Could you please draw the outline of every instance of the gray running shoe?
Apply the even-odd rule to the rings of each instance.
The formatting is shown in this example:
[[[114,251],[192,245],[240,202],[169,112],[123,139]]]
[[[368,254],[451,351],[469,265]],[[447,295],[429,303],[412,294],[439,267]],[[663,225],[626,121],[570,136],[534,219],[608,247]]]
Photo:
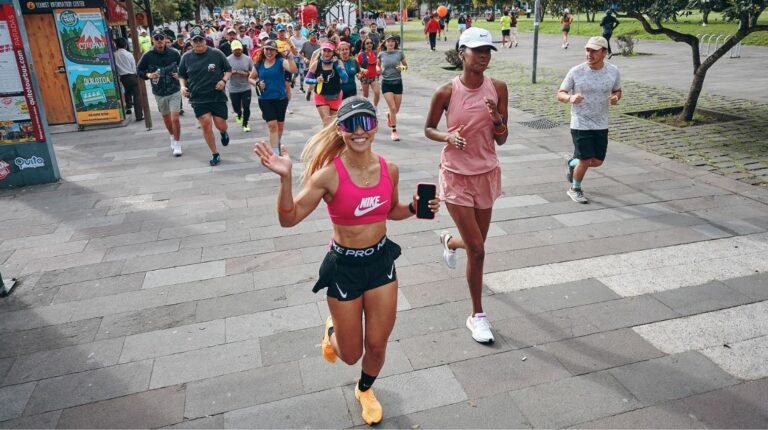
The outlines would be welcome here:
[[[570,188],[567,192],[567,194],[573,201],[578,203],[585,204],[589,203],[589,200],[584,196],[583,192],[579,187],[578,189]]]

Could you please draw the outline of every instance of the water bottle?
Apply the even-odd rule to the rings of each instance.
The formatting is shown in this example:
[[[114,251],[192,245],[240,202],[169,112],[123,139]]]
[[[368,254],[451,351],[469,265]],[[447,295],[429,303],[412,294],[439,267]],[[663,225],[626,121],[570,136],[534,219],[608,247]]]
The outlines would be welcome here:
[[[158,84],[159,80],[159,76],[161,72],[161,70],[162,69],[158,68],[155,73],[158,75],[158,78],[154,79],[152,79],[152,83],[156,85]]]

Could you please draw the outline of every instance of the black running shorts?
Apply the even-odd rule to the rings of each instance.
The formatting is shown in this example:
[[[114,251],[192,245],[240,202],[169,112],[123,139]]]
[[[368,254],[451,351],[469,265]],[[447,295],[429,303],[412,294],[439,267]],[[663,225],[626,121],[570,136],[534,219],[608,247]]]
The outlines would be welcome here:
[[[342,301],[354,300],[360,297],[367,291],[393,282],[397,280],[395,261],[401,254],[401,247],[390,240],[385,236],[378,242],[370,247],[361,249],[344,247],[336,243],[332,242],[328,253],[322,262],[319,272],[319,278],[313,288],[313,292],[317,292],[327,287],[327,296]]]
[[[228,110],[227,101],[221,102],[191,102],[194,111],[195,117],[198,118],[206,114],[211,114],[214,116],[222,118],[226,120],[228,117]]]
[[[285,116],[288,105],[288,98],[276,99],[268,100],[258,99],[258,103],[261,111],[263,120],[267,122],[273,121],[284,122],[285,120]]]
[[[573,158],[584,160],[594,158],[604,161],[606,157],[608,142],[608,130],[581,130],[571,129],[571,133],[574,146],[574,153]]]
[[[403,94],[403,85],[402,80],[390,81],[386,81],[382,80],[381,83],[381,88],[382,94],[387,93],[393,93],[397,95]]]

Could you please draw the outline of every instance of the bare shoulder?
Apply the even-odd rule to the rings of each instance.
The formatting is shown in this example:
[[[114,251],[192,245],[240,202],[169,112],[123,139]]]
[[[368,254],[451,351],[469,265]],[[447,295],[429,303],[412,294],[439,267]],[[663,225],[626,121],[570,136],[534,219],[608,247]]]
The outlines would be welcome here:
[[[491,78],[492,82],[495,88],[499,93],[503,92],[506,93],[507,91],[507,86],[506,82]]]
[[[399,177],[399,168],[396,163],[388,161],[387,161],[386,165],[387,163],[388,172],[391,178],[395,178],[395,179]]]
[[[310,186],[323,189],[329,192],[334,189],[338,181],[338,173],[335,164],[329,162],[329,164],[321,168],[312,174],[307,183]]]

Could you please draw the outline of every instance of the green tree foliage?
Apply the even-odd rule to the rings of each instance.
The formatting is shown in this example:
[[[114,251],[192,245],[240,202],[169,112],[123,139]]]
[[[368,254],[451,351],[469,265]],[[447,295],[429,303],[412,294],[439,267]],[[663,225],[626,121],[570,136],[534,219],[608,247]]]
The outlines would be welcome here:
[[[715,1],[693,0],[624,0],[621,4],[622,14],[618,16],[632,18],[638,20],[646,32],[653,34],[663,34],[675,41],[688,44],[691,50],[694,73],[693,79],[681,117],[685,121],[692,120],[707,72],[715,63],[751,33],[759,31],[768,31],[768,25],[759,23],[758,19],[768,5],[768,0],[729,0]],[[701,12],[706,8],[712,8],[714,2],[720,8],[725,20],[738,22],[738,29],[734,35],[726,40],[716,51],[702,61],[698,39],[695,35],[679,32],[666,27],[664,23],[681,16],[690,15],[695,10]]]

